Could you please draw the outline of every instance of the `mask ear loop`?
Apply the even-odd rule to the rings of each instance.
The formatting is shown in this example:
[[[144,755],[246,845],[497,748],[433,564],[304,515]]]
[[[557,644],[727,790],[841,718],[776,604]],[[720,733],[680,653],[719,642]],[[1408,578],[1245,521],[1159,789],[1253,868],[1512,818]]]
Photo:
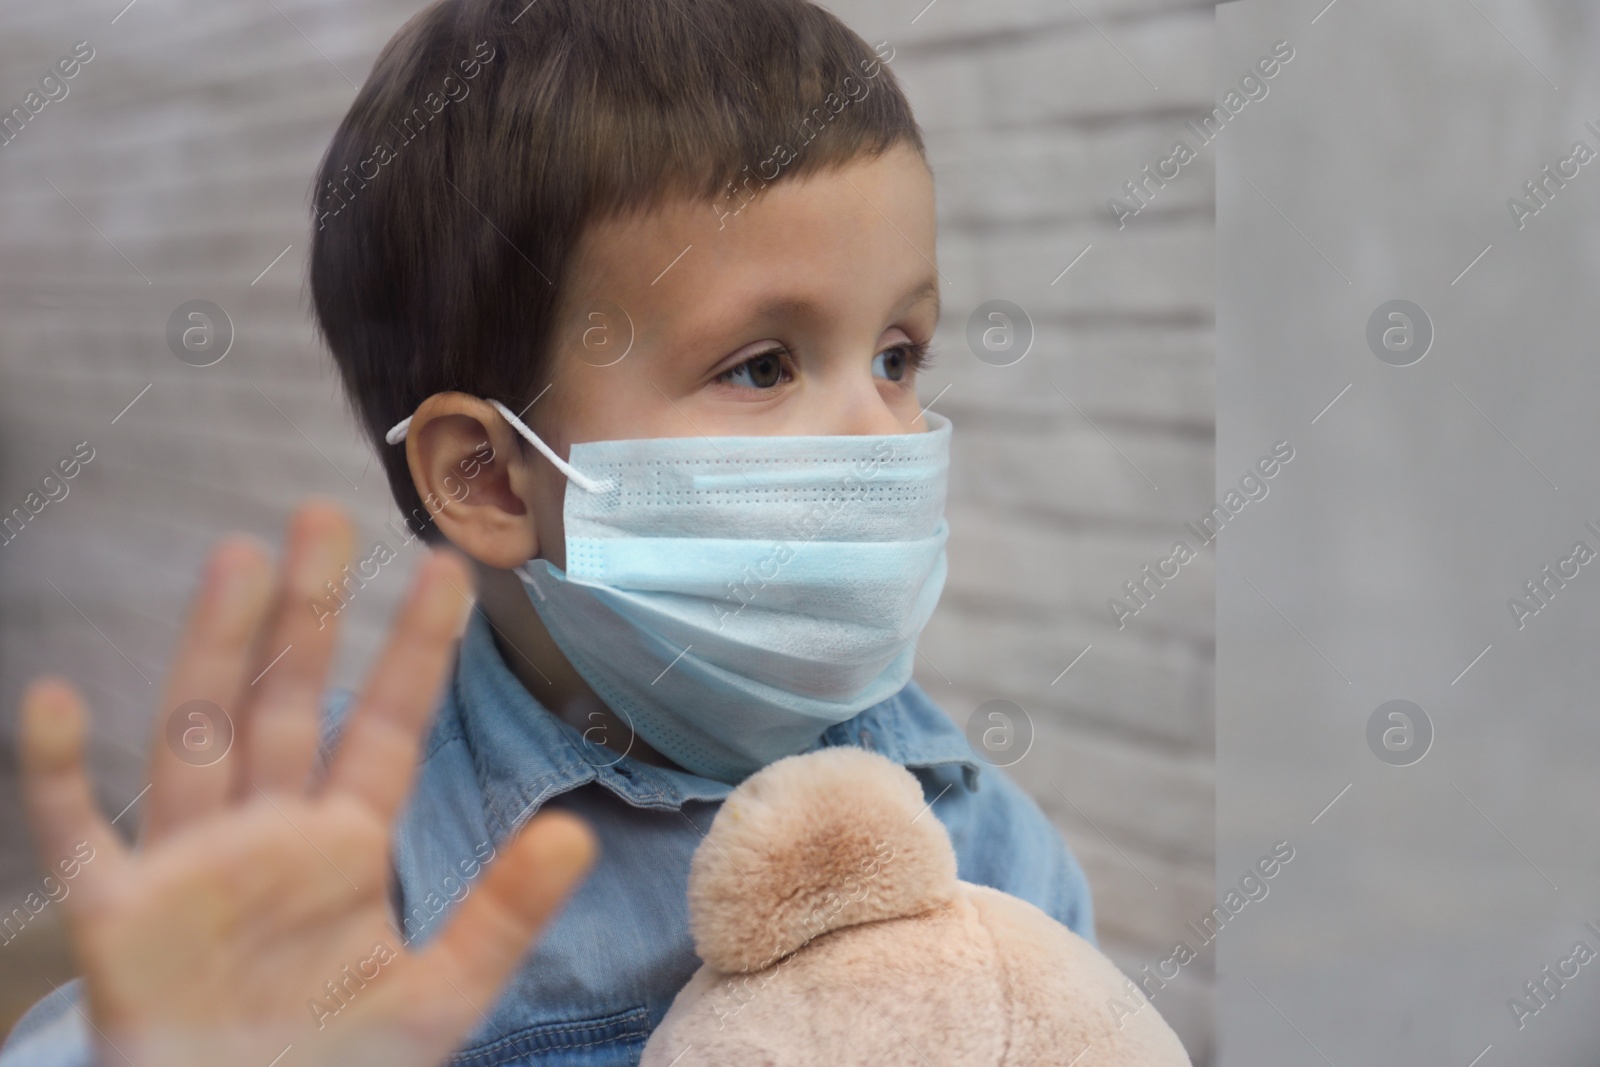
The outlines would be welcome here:
[[[610,481],[599,482],[582,473],[559,456],[513,412],[499,401],[491,399],[487,402],[526,440],[551,462],[565,477],[589,493],[599,493],[607,491],[611,485]],[[385,434],[385,443],[392,445],[400,444],[406,439],[412,418],[409,416],[399,422]]]

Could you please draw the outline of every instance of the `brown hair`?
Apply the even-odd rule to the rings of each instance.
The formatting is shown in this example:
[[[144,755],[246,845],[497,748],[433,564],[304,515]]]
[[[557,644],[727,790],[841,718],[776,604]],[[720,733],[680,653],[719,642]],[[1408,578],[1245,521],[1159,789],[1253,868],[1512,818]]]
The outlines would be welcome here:
[[[409,20],[387,44],[336,132],[318,170],[309,278],[319,328],[339,367],[351,405],[382,456],[393,495],[415,530],[434,536],[399,447],[383,444],[383,433],[433,393],[457,390],[522,408],[546,379],[562,282],[587,224],[648,209],[670,196],[698,197],[723,217],[769,183],[875,155],[900,142],[924,150],[910,107],[885,63],[894,55],[885,43],[873,49],[828,12],[806,0],[441,0]]]

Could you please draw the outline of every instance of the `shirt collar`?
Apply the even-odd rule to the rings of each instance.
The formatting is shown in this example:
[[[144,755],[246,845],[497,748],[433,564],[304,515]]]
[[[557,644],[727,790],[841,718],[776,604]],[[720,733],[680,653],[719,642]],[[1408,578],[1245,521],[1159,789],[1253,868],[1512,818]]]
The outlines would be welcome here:
[[[550,798],[594,782],[636,807],[679,811],[689,801],[721,801],[734,787],[685,771],[655,766],[584,741],[582,733],[546,709],[510,671],[495,644],[493,627],[480,609],[474,612],[463,637],[447,707],[435,729],[436,744],[454,734],[465,740],[486,804],[486,819],[502,837],[510,835]],[[830,726],[806,751],[838,745],[854,745],[878,751],[907,768],[960,765],[968,788],[975,788],[980,767],[962,731],[912,683],[893,697],[840,724]]]

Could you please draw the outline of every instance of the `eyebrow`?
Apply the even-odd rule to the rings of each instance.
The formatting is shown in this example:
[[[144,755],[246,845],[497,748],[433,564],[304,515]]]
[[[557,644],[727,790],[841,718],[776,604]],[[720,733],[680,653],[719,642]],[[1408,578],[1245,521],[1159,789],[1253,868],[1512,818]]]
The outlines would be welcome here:
[[[905,294],[898,306],[904,308],[917,303],[930,296],[932,296],[935,314],[936,319],[941,309],[939,284],[937,278],[929,277],[916,285]]]
[[[823,311],[816,303],[802,298],[778,298],[764,302],[752,309],[752,317],[761,319],[793,317],[819,317]],[[940,293],[937,279],[928,277],[913,286],[894,304],[897,310],[909,307],[931,296],[933,300],[936,318],[940,309]]]

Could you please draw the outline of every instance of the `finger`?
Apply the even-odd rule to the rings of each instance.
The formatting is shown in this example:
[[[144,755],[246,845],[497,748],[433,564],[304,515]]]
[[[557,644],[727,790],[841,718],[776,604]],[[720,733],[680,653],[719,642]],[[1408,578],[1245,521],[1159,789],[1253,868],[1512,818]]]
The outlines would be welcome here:
[[[97,806],[82,760],[87,717],[80,698],[72,686],[58,679],[43,678],[33,682],[23,696],[19,737],[22,793],[42,863],[52,875],[74,873],[84,887],[108,883],[128,851]]]
[[[238,795],[253,795],[255,786],[267,792],[299,792],[307,786],[320,737],[323,688],[334,648],[338,620],[345,602],[358,588],[345,570],[350,559],[354,533],[342,512],[330,502],[311,502],[298,509],[289,522],[288,547],[271,616],[257,651],[255,670],[248,687],[242,759],[245,777],[233,784]]]
[[[441,974],[449,979],[475,1008],[487,1009],[497,996],[506,978],[594,862],[599,847],[591,830],[578,817],[555,810],[531,820],[465,898],[434,942],[423,952],[419,962],[424,974]]]
[[[334,757],[325,788],[356,793],[388,823],[392,821],[410,786],[421,736],[433,712],[443,678],[451,662],[455,640],[470,609],[471,576],[465,564],[450,551],[434,551],[423,564]]]
[[[272,568],[264,552],[246,537],[231,537],[220,543],[209,558],[179,646],[157,720],[151,754],[151,790],[145,813],[144,840],[154,842],[188,820],[215,809],[225,800],[239,757],[233,749],[234,732],[244,719],[239,713],[255,637],[264,620],[271,590]]]

